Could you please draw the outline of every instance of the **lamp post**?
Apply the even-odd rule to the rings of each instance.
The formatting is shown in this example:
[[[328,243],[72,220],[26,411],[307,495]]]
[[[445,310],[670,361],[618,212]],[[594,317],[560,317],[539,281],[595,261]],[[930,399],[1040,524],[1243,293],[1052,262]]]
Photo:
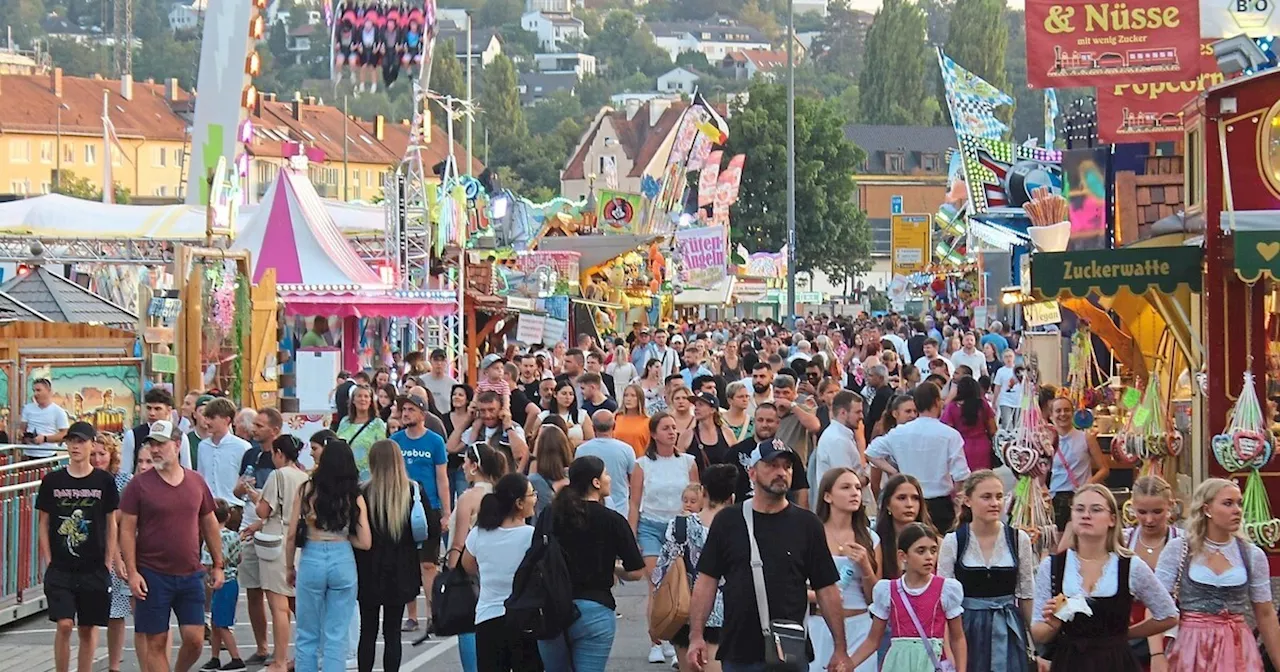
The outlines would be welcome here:
[[[64,109],[69,110],[69,106],[65,103],[60,103],[56,110],[56,164],[55,169],[56,173],[54,189],[56,191],[60,190],[62,178],[61,165],[62,161],[61,140],[61,114]]]
[[[787,49],[788,82],[787,105],[787,273],[788,277],[787,296],[787,312],[793,326],[797,322],[796,307],[796,190],[795,103],[794,22],[794,0],[788,0]]]

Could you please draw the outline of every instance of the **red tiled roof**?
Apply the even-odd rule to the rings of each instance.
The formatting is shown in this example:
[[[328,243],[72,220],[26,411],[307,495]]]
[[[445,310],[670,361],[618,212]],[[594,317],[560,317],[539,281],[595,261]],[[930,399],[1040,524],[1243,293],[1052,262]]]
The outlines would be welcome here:
[[[0,133],[56,133],[58,105],[65,104],[69,107],[61,112],[61,133],[98,135],[102,134],[103,89],[109,92],[109,115],[119,137],[182,141],[186,139],[187,124],[171,110],[171,102],[165,98],[165,85],[134,81],[131,101],[120,94],[120,81],[62,76],[62,98],[55,96],[51,84],[51,75],[5,75],[0,76]],[[178,101],[187,100],[188,94],[178,88]]]
[[[283,157],[284,142],[298,142],[323,150],[328,160],[342,160],[344,149],[343,143],[344,115],[340,109],[325,105],[299,103],[299,119],[293,118],[293,101],[262,101],[260,116],[256,110],[252,118],[255,129],[251,150],[255,156]],[[397,156],[370,135],[366,135],[356,123],[348,122],[346,126],[347,136],[346,156],[349,161],[357,163],[390,165],[398,160]]]
[[[588,131],[581,146],[566,166],[561,179],[576,180],[586,179],[585,163],[587,154],[605,118],[609,120],[616,134],[618,142],[624,153],[634,164],[628,177],[640,177],[666,140],[675,129],[682,114],[689,107],[687,103],[678,102],[671,104],[662,114],[655,125],[649,125],[651,103],[644,103],[629,121],[626,110],[614,110],[604,115]]]
[[[745,58],[751,61],[759,70],[767,72],[777,68],[785,67],[787,62],[787,55],[785,51],[779,50],[764,50],[752,49],[741,52]]]
[[[433,167],[448,156],[449,144],[447,133],[436,125],[432,132],[431,143],[422,149],[422,160],[424,170],[429,176]],[[387,120],[384,125],[383,144],[396,155],[397,161],[405,155],[408,147],[410,128],[407,123]],[[453,144],[455,156],[459,162],[459,172],[465,172],[464,164],[466,153],[464,144],[456,140]],[[358,121],[358,125],[372,138],[374,133],[374,123],[369,121]],[[484,171],[485,165],[473,156],[472,167],[472,174],[477,176]]]

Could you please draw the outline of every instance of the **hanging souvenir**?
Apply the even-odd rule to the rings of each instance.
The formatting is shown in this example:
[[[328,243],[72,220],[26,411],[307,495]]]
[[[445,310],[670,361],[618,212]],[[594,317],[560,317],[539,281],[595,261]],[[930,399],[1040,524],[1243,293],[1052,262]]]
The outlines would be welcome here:
[[[1280,544],[1280,519],[1273,517],[1260,471],[1273,457],[1274,440],[1268,429],[1255,389],[1255,380],[1252,371],[1245,371],[1244,385],[1235,406],[1231,412],[1226,430],[1211,440],[1212,453],[1223,468],[1232,473],[1249,470],[1243,494],[1243,511],[1242,528],[1253,542],[1264,548],[1272,548]]]

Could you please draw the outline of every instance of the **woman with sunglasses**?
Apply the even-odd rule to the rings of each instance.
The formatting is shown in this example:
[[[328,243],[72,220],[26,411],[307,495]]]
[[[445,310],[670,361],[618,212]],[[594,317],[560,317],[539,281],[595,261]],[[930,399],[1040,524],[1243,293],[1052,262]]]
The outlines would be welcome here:
[[[446,555],[446,562],[449,567],[456,567],[464,549],[464,545],[471,528],[475,525],[477,515],[482,499],[493,491],[495,484],[507,473],[508,463],[502,452],[491,447],[485,443],[475,443],[466,447],[463,453],[463,463],[461,470],[469,486],[459,498],[450,520],[451,546]],[[458,645],[461,664],[464,672],[477,672],[475,632],[458,634]]]

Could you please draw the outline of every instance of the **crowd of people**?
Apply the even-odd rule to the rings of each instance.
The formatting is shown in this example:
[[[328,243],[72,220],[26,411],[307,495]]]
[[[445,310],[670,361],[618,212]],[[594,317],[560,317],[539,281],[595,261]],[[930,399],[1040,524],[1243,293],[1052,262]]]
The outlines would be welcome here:
[[[1046,484],[1063,541],[1041,553],[1027,532],[1006,523],[1013,478],[992,445],[997,429],[1018,423],[1026,385],[1018,336],[997,322],[978,334],[958,319],[805,318],[789,329],[773,321],[687,321],[654,330],[638,324],[616,339],[508,349],[481,359],[475,387],[451,378],[444,351],[408,354],[398,366],[343,375],[333,391],[335,422],[303,443],[284,431],[283,416],[273,408],[241,409],[226,397],[192,392],[179,405],[161,388],[146,392],[146,421],[117,439],[50,411],[49,384],[38,380],[21,428],[34,452],[63,441],[71,462],[45,478],[38,496],[40,544],[59,672],[69,669],[72,633],[79,630],[79,670],[88,672],[99,627],[107,627],[110,670],[121,669],[126,618],[132,615],[140,667],[147,672],[195,667],[207,636],[212,652],[202,671],[265,665],[270,672],[400,669],[403,636],[432,637],[432,587],[443,573],[464,573],[476,582],[473,626],[458,636],[461,665],[467,671],[605,671],[619,626],[614,591],[621,581],[646,582],[650,623],[676,618],[678,628],[651,629],[648,662],[688,670],[754,672],[767,669],[1016,672],[1031,670],[1262,670],[1263,656],[1280,663],[1280,637],[1264,553],[1241,535],[1241,491],[1230,480],[1204,480],[1179,521],[1172,487],[1157,477],[1139,478],[1131,493],[1139,526],[1125,529],[1115,495],[1104,485],[1110,466],[1095,437],[1072,427],[1072,404],[1045,388],[1036,401],[1058,435]],[[549,550],[563,560],[573,616],[560,625],[530,629],[512,604],[527,599],[528,566]],[[242,588],[255,641],[242,652],[233,631]],[[170,668],[170,612],[176,615],[181,646]],[[680,579],[692,586],[674,601],[663,587]]]

